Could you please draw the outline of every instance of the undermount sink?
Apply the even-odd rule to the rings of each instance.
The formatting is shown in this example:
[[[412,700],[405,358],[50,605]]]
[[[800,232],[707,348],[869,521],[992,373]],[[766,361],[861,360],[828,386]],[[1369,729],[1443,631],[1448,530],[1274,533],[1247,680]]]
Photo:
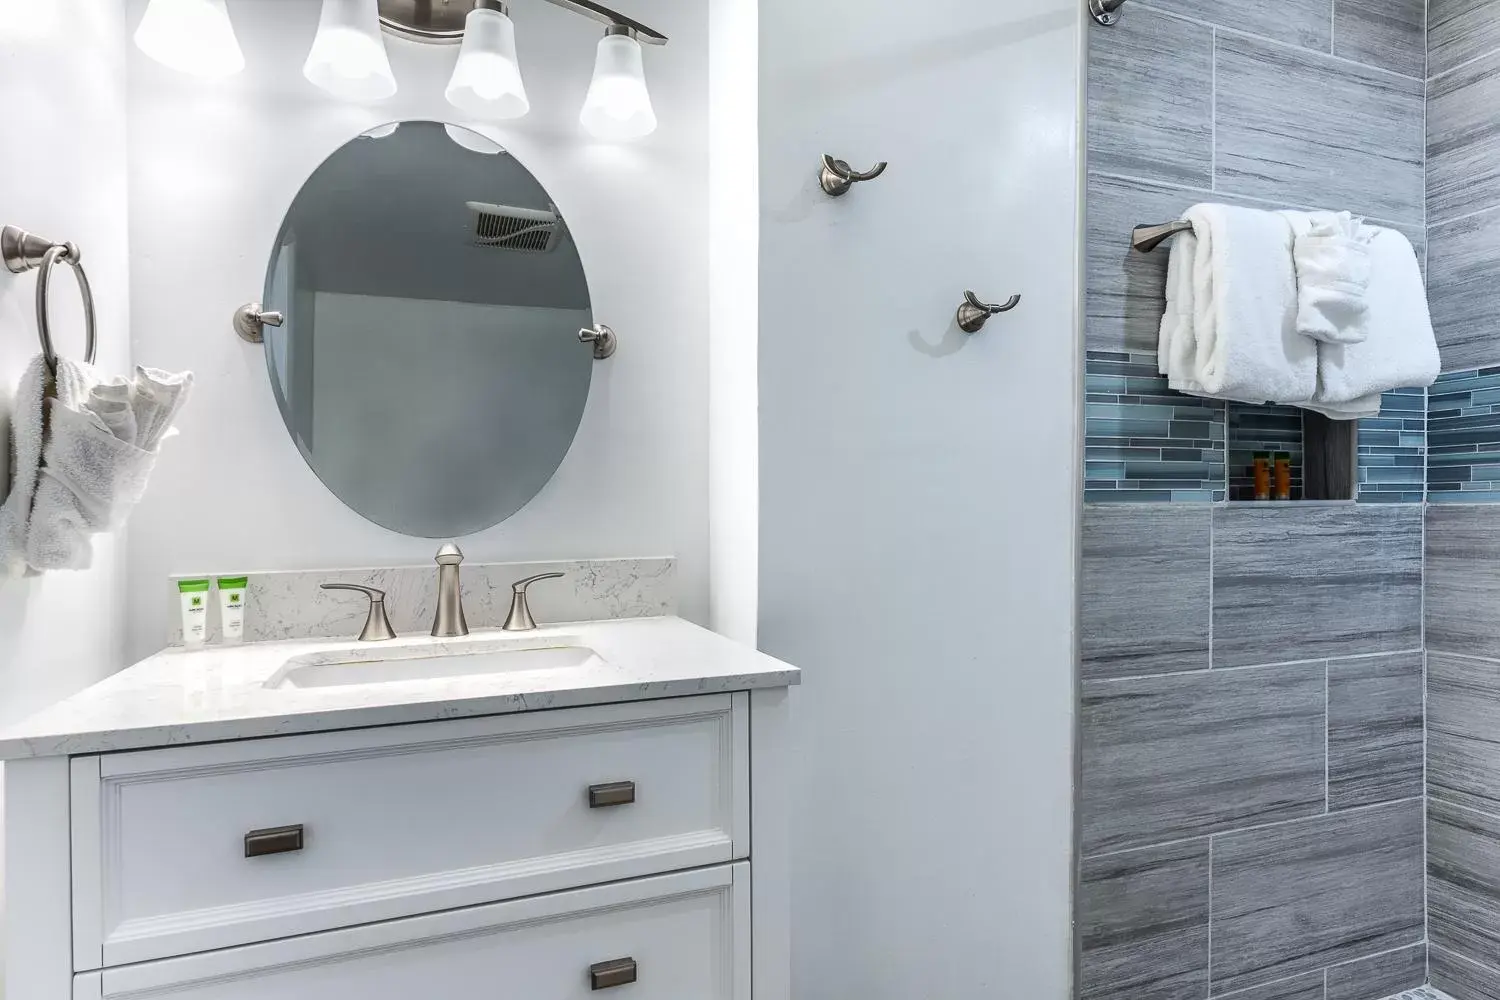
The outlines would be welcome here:
[[[438,650],[429,645],[328,651],[293,657],[265,683],[269,688],[314,688],[392,683],[406,681],[469,677],[495,674],[579,669],[604,662],[593,649],[576,644],[570,637],[553,637],[544,644],[502,640],[470,643],[459,649]]]

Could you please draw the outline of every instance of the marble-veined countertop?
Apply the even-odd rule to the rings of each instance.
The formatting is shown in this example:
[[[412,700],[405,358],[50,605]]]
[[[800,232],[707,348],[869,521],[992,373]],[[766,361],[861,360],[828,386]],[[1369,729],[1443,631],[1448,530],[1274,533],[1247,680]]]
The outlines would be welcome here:
[[[84,754],[550,709],[785,686],[799,683],[799,669],[674,616],[553,625],[524,634],[482,629],[462,638],[405,637],[378,644],[347,639],[294,640],[192,649],[168,648],[21,722],[0,730],[0,759]],[[302,662],[480,652],[514,641],[530,646],[575,645],[592,648],[599,656],[583,666],[322,687],[275,687],[290,659]]]

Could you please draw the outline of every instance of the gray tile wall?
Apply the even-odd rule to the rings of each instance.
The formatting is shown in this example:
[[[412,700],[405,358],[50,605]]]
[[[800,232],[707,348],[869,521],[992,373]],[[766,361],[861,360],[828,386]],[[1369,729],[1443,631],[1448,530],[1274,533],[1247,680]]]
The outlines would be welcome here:
[[[1233,492],[1238,444],[1278,428],[1274,413],[1229,419],[1221,447],[1138,456],[1157,441],[1097,441],[1083,529],[1080,997],[1122,1000],[1374,1000],[1420,986],[1427,978],[1424,715],[1423,559],[1426,398],[1417,391],[1397,398],[1360,435],[1362,491],[1380,506],[1166,505],[1139,500],[1211,500]],[[1342,207],[1401,230],[1425,253],[1428,215],[1495,189],[1496,233],[1449,215],[1450,239],[1433,249],[1434,314],[1441,327],[1446,368],[1500,363],[1484,358],[1492,272],[1500,263],[1500,133],[1487,78],[1452,90],[1438,116],[1466,139],[1428,142],[1427,26],[1431,16],[1434,75],[1500,48],[1500,0],[1417,0],[1132,0],[1118,29],[1090,28],[1085,343],[1093,358],[1119,357],[1147,367],[1156,344],[1167,254],[1134,254],[1128,240],[1134,224],[1167,220],[1205,199],[1268,208]],[[1500,790],[1500,768],[1472,770],[1488,749],[1468,691],[1445,750],[1469,803]],[[1485,593],[1453,578],[1466,603],[1448,614],[1428,606],[1428,625],[1466,636],[1468,656],[1488,647],[1488,616],[1475,612]],[[1451,932],[1436,964],[1467,1000],[1488,995],[1468,938]],[[1138,382],[1096,400],[1095,429],[1132,417],[1131,405],[1163,405]],[[1478,191],[1428,192],[1430,155],[1452,179],[1493,143],[1496,155],[1469,169]],[[1449,559],[1482,558],[1463,539]],[[1489,699],[1500,706],[1500,662]],[[1210,479],[1214,466],[1227,470],[1222,489]],[[1459,886],[1476,882],[1451,862]],[[1493,654],[1500,661],[1500,611]]]
[[[1428,910],[1432,982],[1459,1000],[1500,999],[1500,505],[1454,505],[1431,506],[1427,513],[1426,637],[1429,648],[1427,686]]]
[[[1425,981],[1422,838],[1424,661],[1421,651],[1421,506],[1340,504],[1290,507],[1088,504],[1084,507],[1080,822],[1084,855],[1079,901],[1083,959],[1079,990],[1084,999],[1273,1000],[1376,1000]]]
[[[1500,120],[1494,112],[1500,97],[1500,0],[1431,0],[1429,12],[1427,107],[1427,210],[1429,227],[1429,294],[1445,372],[1500,365],[1500,301],[1493,293],[1500,276]]]

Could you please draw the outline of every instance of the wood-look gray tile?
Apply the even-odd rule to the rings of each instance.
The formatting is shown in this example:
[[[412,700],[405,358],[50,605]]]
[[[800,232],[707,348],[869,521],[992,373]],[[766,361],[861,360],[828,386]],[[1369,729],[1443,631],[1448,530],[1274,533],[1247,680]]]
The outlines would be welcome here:
[[[1151,6],[1222,27],[1324,52],[1329,51],[1331,31],[1331,0],[1238,0],[1234,3],[1206,3],[1201,0],[1151,0]]]
[[[1427,269],[1431,314],[1445,372],[1500,364],[1500,338],[1494,333],[1500,329],[1500,297],[1493,293],[1500,284],[1500,208],[1430,227],[1428,236]]]
[[[1233,993],[1226,994],[1222,993],[1214,994],[1215,1000],[1323,1000],[1323,972],[1314,972],[1304,976],[1298,976],[1261,987],[1254,987],[1249,990],[1237,990]],[[1370,997],[1361,997],[1361,1000],[1371,1000]]]
[[[1433,800],[1428,808],[1428,911],[1431,943],[1493,968],[1500,968],[1500,817]]]
[[[1081,625],[1082,674],[1087,680],[1208,668],[1209,663],[1210,509],[1207,505],[1104,505],[1085,506],[1082,536]]]
[[[1429,84],[1427,106],[1427,196],[1428,222],[1436,224],[1500,204],[1500,125],[1493,112],[1500,99],[1500,49],[1435,80]]]
[[[1425,79],[1426,59],[1426,0],[1335,0],[1333,54],[1418,79]]]
[[[1216,189],[1247,196],[1279,199],[1397,221],[1423,221],[1424,165],[1424,82],[1328,57],[1221,33],[1216,41]]]
[[[1218,198],[1207,191],[1190,191],[1156,184],[1090,174],[1086,200],[1086,347],[1090,350],[1145,352],[1156,353],[1164,307],[1166,269],[1169,255],[1160,251],[1150,254],[1136,253],[1131,246],[1132,230],[1136,224],[1153,224],[1178,218],[1189,206]]]
[[[1214,511],[1213,664],[1219,667],[1409,650],[1421,647],[1422,569],[1422,511],[1420,506],[1339,505],[1335,506],[1250,506],[1218,508]]]
[[[1201,1000],[1208,991],[1208,842],[1206,838],[1163,847],[1125,852],[1083,861],[1079,892],[1079,918],[1082,955],[1078,996],[1083,1000]]]
[[[1328,781],[1329,809],[1336,810],[1421,796],[1424,790],[1424,654],[1420,651],[1328,662]]]
[[[1325,671],[1323,662],[1262,668],[1084,683],[1081,708],[1082,766],[1080,802],[1084,854],[1088,856],[1324,812],[1325,800]]]
[[[1428,649],[1500,659],[1500,616],[1493,610],[1500,606],[1500,505],[1436,505],[1428,510],[1426,534],[1426,641]]]
[[[1144,8],[1112,28],[1091,24],[1088,64],[1088,161],[1090,169],[1205,188],[1212,184],[1212,29]]]
[[[1426,982],[1427,946],[1423,944],[1416,945],[1327,969],[1327,1000],[1367,1000],[1390,997],[1407,990],[1418,988]]]
[[[1324,973],[1319,971],[1259,987],[1238,991],[1228,994],[1215,994],[1215,1000],[1325,1000],[1325,984]],[[1373,1000],[1369,996],[1360,1000]]]
[[[1211,963],[1213,995],[1267,983],[1342,962],[1418,943],[1424,936],[1423,815],[1421,799],[1346,812],[1215,837],[1212,847],[1211,894]]]
[[[1433,944],[1429,949],[1429,976],[1431,984],[1456,1000],[1500,1000],[1500,971],[1488,968]]]
[[[1431,799],[1480,810],[1500,812],[1500,663],[1457,656],[1430,650],[1427,655],[1427,785]]]
[[[1428,14],[1429,75],[1437,76],[1477,57],[1500,47],[1500,0],[1430,0]]]

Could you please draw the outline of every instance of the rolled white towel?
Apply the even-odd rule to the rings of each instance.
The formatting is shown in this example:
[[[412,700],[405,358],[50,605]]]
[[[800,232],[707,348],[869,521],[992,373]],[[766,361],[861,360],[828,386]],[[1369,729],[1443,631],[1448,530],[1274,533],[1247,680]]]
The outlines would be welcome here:
[[[13,489],[0,512],[0,573],[11,575],[32,574],[46,570],[87,568],[92,560],[91,535],[117,527],[143,494],[161,442],[193,385],[191,373],[175,375],[137,367],[133,379],[105,378],[92,366],[60,358],[53,376],[40,356],[32,361],[22,380],[14,422],[16,449]]]
[[[1282,212],[1295,232],[1293,256],[1298,290],[1297,330],[1303,335],[1324,343],[1361,343],[1368,337],[1368,305],[1367,294],[1371,273],[1370,241],[1374,231],[1347,212]]]
[[[1381,393],[1398,388],[1431,386],[1440,372],[1440,361],[1423,280],[1415,252],[1405,236],[1394,230],[1372,226],[1373,233],[1370,244],[1372,272],[1367,295],[1369,307],[1367,340],[1353,344],[1322,344],[1319,354],[1319,387],[1312,404],[1333,416],[1342,411],[1368,415],[1372,398],[1378,412],[1378,399]]]
[[[1194,395],[1256,403],[1271,402],[1299,404],[1311,400],[1317,389],[1317,343],[1297,332],[1297,287],[1293,256],[1294,233],[1289,221],[1277,213],[1209,203],[1193,206],[1184,216],[1194,229],[1177,237],[1169,264],[1166,307],[1159,336],[1158,364],[1173,389]]]

